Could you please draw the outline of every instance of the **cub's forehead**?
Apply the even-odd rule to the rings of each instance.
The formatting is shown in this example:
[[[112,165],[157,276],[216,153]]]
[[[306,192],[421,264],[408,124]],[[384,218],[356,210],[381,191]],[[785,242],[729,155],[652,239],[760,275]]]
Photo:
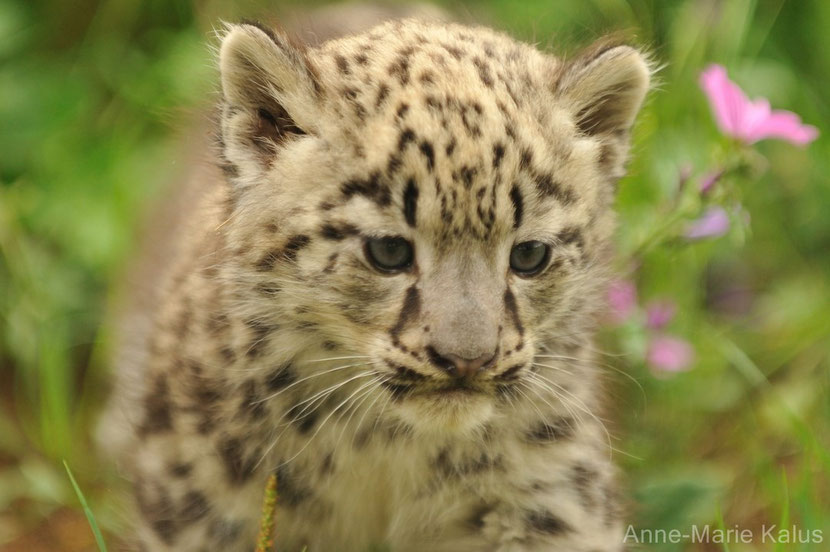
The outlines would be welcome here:
[[[576,195],[552,170],[564,175],[571,164],[573,128],[567,121],[556,121],[550,89],[558,61],[492,30],[412,22],[387,24],[362,35],[332,42],[308,53],[328,90],[329,129],[344,156],[342,192],[347,200],[361,195],[402,214],[410,226],[485,239],[516,229],[537,210],[550,213],[552,202],[567,208],[576,202]]]
[[[539,53],[535,49],[489,29],[464,27],[458,25],[407,20],[387,23],[363,34],[328,42],[308,53],[323,82],[327,84],[330,106],[342,123],[362,125],[375,116],[399,115],[397,110],[417,98],[423,99],[426,108],[437,108],[441,102],[450,101],[458,109],[481,109],[481,103],[501,101],[505,106],[511,104],[518,108],[530,107],[541,89],[550,88],[558,61]],[[473,105],[469,98],[477,98],[479,106]]]

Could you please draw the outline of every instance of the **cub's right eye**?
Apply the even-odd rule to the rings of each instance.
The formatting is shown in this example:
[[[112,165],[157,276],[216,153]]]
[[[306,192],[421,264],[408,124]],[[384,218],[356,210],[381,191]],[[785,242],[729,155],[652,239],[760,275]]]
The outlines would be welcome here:
[[[376,268],[381,271],[389,273],[405,271],[411,267],[414,255],[412,244],[401,236],[393,237],[372,238],[367,240],[365,244],[365,253],[370,263]]]

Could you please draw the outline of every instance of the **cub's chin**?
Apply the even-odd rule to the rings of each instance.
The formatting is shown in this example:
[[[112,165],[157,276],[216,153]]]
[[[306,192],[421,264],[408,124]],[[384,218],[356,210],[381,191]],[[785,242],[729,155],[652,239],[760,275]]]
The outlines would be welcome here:
[[[495,412],[493,395],[484,391],[457,387],[427,390],[413,393],[398,400],[390,410],[404,422],[413,427],[416,432],[428,434],[453,433],[470,433],[478,431],[493,417]]]

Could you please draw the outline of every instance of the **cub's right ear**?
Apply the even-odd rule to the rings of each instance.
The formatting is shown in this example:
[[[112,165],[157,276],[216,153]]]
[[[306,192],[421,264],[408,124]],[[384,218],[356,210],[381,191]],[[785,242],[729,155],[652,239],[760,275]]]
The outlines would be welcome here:
[[[304,47],[293,44],[286,35],[271,30],[258,24],[246,23],[228,26],[228,31],[222,40],[219,57],[222,87],[226,105],[223,113],[222,132],[227,157],[233,162],[253,159],[261,161],[276,152],[278,145],[292,134],[314,133],[322,90]]]

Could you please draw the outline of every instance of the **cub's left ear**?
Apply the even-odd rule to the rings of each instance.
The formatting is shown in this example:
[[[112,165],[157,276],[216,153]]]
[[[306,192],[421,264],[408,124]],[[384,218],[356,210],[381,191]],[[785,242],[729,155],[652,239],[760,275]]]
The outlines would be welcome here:
[[[610,45],[601,43],[593,46],[584,54],[562,67],[555,85],[555,95],[559,103],[571,113],[578,129],[585,135],[595,137],[603,143],[599,162],[613,179],[623,175],[629,140],[628,135],[648,90],[651,72],[647,59],[636,49],[623,45]]]

